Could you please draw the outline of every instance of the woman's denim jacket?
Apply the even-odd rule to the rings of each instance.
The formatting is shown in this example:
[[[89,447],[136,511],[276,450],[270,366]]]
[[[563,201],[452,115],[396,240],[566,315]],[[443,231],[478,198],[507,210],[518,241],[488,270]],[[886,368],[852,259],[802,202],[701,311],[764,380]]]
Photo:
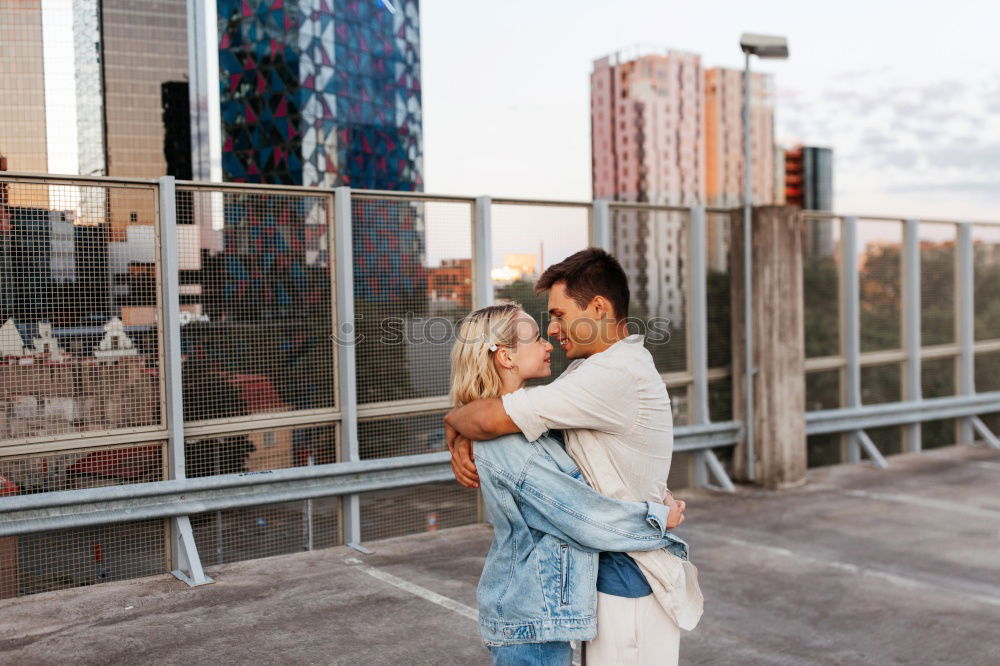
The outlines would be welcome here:
[[[627,502],[604,497],[585,484],[580,471],[557,440],[547,436],[530,443],[519,433],[475,444],[474,453],[487,517],[494,527],[494,535],[477,591],[480,631],[488,646],[557,641],[590,640],[596,636],[596,580],[599,552],[653,551],[665,547],[680,558],[688,559],[687,543],[666,531],[667,506],[650,502]]]

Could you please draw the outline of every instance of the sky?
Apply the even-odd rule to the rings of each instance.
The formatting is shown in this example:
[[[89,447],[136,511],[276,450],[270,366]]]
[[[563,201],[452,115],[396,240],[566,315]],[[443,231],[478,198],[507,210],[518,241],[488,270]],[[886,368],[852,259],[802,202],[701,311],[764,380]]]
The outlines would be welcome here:
[[[700,53],[703,66],[743,67],[739,38],[744,31],[787,36],[791,54],[788,61],[753,61],[754,70],[774,73],[776,86],[776,139],[785,146],[800,143],[833,147],[835,164],[835,208],[838,212],[972,220],[1000,220],[1000,1],[842,0],[837,2],[669,0],[504,0],[497,2],[422,0],[421,19],[425,186],[427,192],[537,198],[588,200],[590,196],[589,76],[594,58],[638,46],[657,53],[670,49]],[[574,246],[580,233],[571,225]]]

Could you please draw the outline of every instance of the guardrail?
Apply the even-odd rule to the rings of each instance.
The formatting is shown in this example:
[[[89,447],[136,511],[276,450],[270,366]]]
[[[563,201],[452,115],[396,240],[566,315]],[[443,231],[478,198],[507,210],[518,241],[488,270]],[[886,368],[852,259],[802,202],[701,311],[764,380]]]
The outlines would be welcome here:
[[[723,240],[728,210],[633,203],[533,200],[264,185],[204,183],[4,173],[0,183],[37,189],[41,209],[67,208],[86,199],[72,189],[105,189],[97,223],[120,226],[118,244],[138,243],[150,226],[143,257],[156,268],[151,322],[132,328],[150,336],[151,356],[141,375],[158,393],[144,397],[149,422],[122,421],[99,430],[110,410],[72,422],[59,432],[26,432],[0,439],[0,460],[47,467],[48,457],[125,451],[136,459],[155,449],[148,482],[80,489],[45,488],[43,493],[0,498],[0,538],[144,521],[167,520],[167,555],[177,576],[194,584],[206,582],[189,516],[214,513],[218,530],[230,510],[340,497],[336,523],[341,543],[361,543],[363,530],[362,495],[451,481],[452,476],[442,439],[415,420],[436,421],[449,402],[438,388],[408,395],[391,381],[440,370],[444,356],[410,357],[414,344],[387,360],[340,340],[357,332],[359,314],[390,316],[407,314],[397,294],[366,296],[372,282],[417,278],[431,267],[421,247],[412,251],[420,266],[395,269],[391,263],[357,270],[381,239],[415,230],[448,239],[452,271],[469,282],[424,309],[413,321],[446,312],[446,319],[492,303],[497,297],[490,273],[497,239],[494,216],[509,222],[528,212],[542,221],[572,219],[590,244],[623,251],[636,244],[630,229],[648,231],[661,222],[672,230],[640,265],[679,259],[669,270],[680,328],[676,347],[656,360],[677,409],[674,451],[691,455],[694,484],[729,491],[735,489],[719,453],[744,441],[744,425],[726,410],[714,421],[709,410],[732,396],[711,389],[738,380],[718,352],[732,343],[725,327],[727,292],[709,292],[729,277]],[[840,229],[840,349],[805,361],[806,373],[838,372],[843,384],[842,407],[806,412],[806,435],[846,434],[850,461],[860,460],[862,450],[878,465],[887,464],[865,429],[907,425],[910,450],[920,450],[919,423],[958,418],[966,442],[976,433],[992,447],[1000,444],[978,415],[1000,411],[1000,390],[975,393],[975,354],[1000,354],[1000,340],[974,340],[972,226],[956,222],[955,308],[956,334],[952,342],[921,345],[919,222],[884,218],[902,224],[903,344],[897,349],[861,350],[858,219],[808,211],[806,220],[835,220]],[[198,319],[182,319],[183,299],[212,290],[233,294],[253,287],[252,276],[288,259],[275,255],[253,264],[281,226],[294,226],[299,251],[313,263],[276,286],[286,290],[294,280],[312,280],[321,305],[296,330],[321,324],[339,344],[321,340],[319,399],[285,400],[270,381],[280,374],[260,350],[249,352],[257,366],[230,371],[223,389],[238,381],[256,407],[234,415],[207,400],[211,391],[184,394],[193,359],[225,358],[234,337],[213,350],[211,336],[227,339],[238,323],[247,345],[260,342],[245,330],[280,325],[266,322],[265,293],[249,293],[223,317],[198,327]],[[906,369],[903,401],[862,405],[861,368],[895,363]],[[921,398],[921,360],[956,359],[955,397]],[[225,272],[191,278],[212,256],[245,261],[246,285]],[[229,440],[254,450],[256,471],[233,472],[221,451]],[[292,344],[293,336],[280,330],[260,333],[270,343]],[[388,221],[369,236],[358,235],[358,227]],[[283,461],[268,458],[268,447],[283,447]],[[303,444],[295,436],[310,430],[324,430]],[[209,443],[196,462],[189,449],[202,442]],[[120,203],[125,196],[149,198],[141,205]],[[9,401],[19,396],[16,386],[4,386]],[[418,520],[438,512],[422,508]],[[418,299],[431,300],[429,284]],[[371,444],[381,433],[391,441]],[[140,265],[128,277],[145,275]]]
[[[429,454],[264,471],[65,491],[5,498],[0,503],[0,537],[71,528],[151,519],[174,518],[201,513],[334,496],[342,496],[453,480],[449,453],[443,452]],[[735,444],[739,436],[740,424],[733,422],[703,426],[679,427],[676,435],[677,451],[694,451]]]

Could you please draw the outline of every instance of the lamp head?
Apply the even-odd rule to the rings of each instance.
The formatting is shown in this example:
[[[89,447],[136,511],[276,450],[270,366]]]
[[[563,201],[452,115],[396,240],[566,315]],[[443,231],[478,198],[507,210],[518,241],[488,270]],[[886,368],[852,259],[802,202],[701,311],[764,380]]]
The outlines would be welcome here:
[[[749,55],[755,55],[760,58],[784,59],[788,57],[789,53],[787,41],[784,37],[749,33],[745,33],[741,36],[740,45],[743,52]]]

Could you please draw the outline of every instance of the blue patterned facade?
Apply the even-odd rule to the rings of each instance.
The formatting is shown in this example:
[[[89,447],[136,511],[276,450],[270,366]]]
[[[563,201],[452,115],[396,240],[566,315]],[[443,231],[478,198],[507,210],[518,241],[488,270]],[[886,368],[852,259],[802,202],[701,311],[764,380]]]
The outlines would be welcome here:
[[[380,0],[219,0],[221,114],[223,129],[223,172],[225,180],[326,186],[349,185],[356,188],[422,191],[422,130],[419,43],[419,9],[417,0],[393,0],[391,5]]]

